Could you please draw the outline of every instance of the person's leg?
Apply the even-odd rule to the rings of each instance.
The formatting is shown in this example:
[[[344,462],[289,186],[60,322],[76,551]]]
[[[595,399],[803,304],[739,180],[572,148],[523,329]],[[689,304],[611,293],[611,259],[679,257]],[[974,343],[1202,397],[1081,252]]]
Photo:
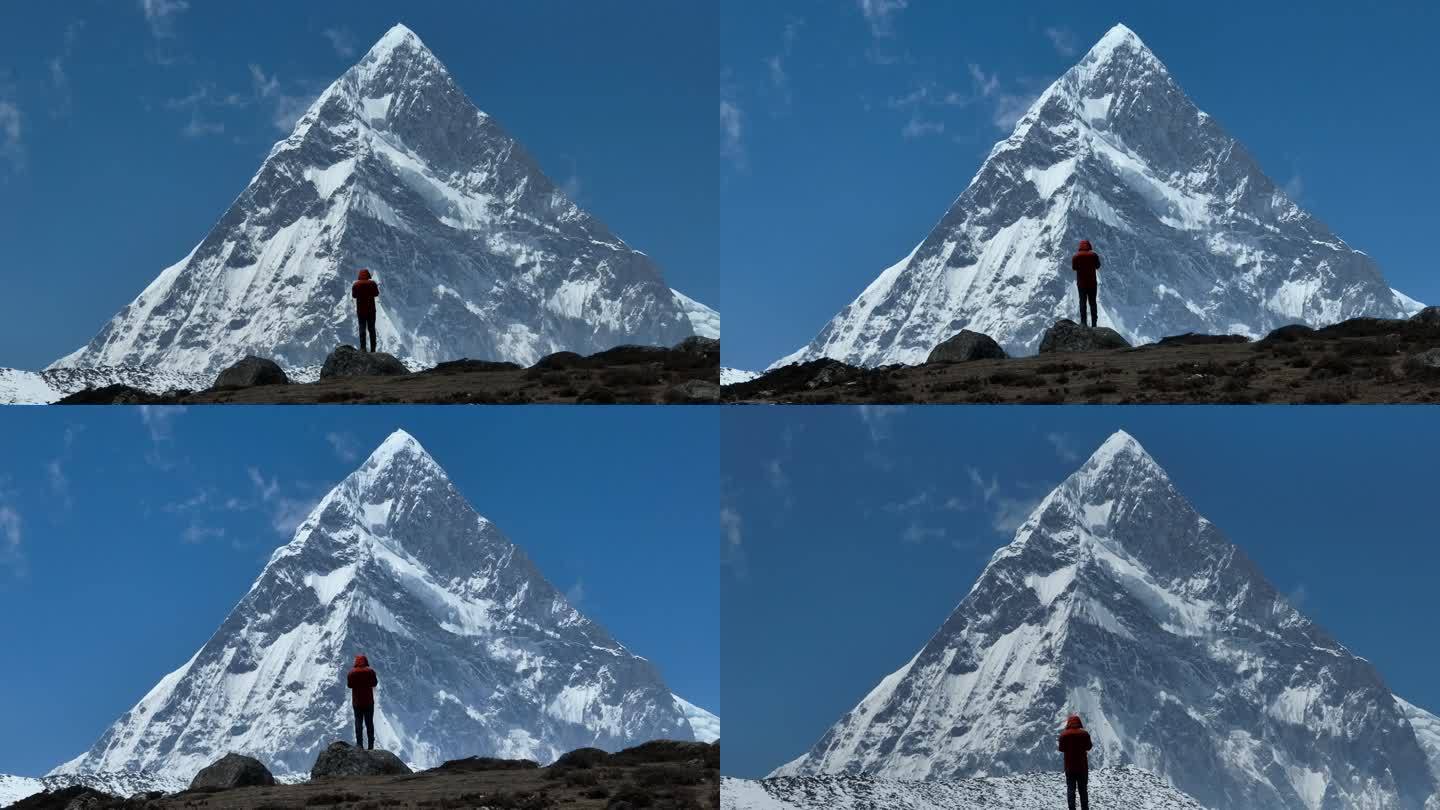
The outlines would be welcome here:
[[[1080,321],[1081,325],[1085,325],[1086,321],[1086,297],[1084,287],[1077,286],[1077,295],[1079,300],[1080,314]]]
[[[1078,790],[1080,798],[1080,805],[1083,810],[1089,810],[1088,805],[1088,772],[1077,775],[1078,786]]]
[[[359,347],[362,352],[365,351],[365,337],[366,329],[364,316],[357,313],[357,318],[359,341]]]
[[[374,728],[374,705],[365,708],[365,721],[368,743],[368,749],[373,750],[375,733]]]
[[[363,708],[359,706],[354,706],[356,747],[358,748],[362,747],[362,736]]]
[[[371,352],[378,352],[378,343],[376,327],[376,315],[371,315],[368,320],[367,325],[370,334]]]
[[[1087,289],[1087,295],[1088,299],[1092,326],[1098,326],[1098,286]]]
[[[1066,790],[1067,806],[1069,810],[1075,810],[1076,784],[1076,780],[1073,774],[1066,772],[1065,776],[1066,782]]]

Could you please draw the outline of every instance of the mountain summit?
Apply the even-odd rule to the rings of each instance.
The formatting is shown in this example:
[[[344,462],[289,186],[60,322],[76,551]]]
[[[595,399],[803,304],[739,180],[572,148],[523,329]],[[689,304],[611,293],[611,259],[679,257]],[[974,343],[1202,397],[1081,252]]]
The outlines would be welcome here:
[[[495,120],[474,106],[418,35],[398,24],[313,102],[288,137],[275,145],[252,180],[210,232],[185,258],[164,271],[87,344],[51,367],[137,367],[212,375],[246,354],[267,356],[292,369],[317,368],[337,344],[356,342],[356,325],[349,290],[358,268],[370,267],[382,287],[378,325],[381,348],[418,367],[463,357],[529,363],[559,349],[588,354],[623,343],[673,345],[696,330],[654,263],[572,202]]]
[[[1165,472],[1134,438],[1119,431],[1041,502],[1007,545],[996,552],[974,586],[912,661],[882,681],[806,754],[776,771],[776,776],[839,774],[904,779],[957,779],[1057,770],[1056,737],[1068,713],[1080,713],[1094,741],[1091,768],[1136,766],[1159,775],[1207,807],[1300,810],[1420,809],[1436,792],[1440,774],[1426,758],[1440,755],[1439,719],[1393,696],[1373,666],[1344,647],[1280,595],[1249,558],[1186,501]]]
[[[1075,318],[1078,306],[1068,259],[1081,239],[1089,239],[1101,255],[1099,319],[1136,345],[1183,332],[1232,333],[1258,337],[1279,326],[1300,321],[1318,327],[1356,316],[1403,317],[1420,305],[1391,289],[1370,257],[1350,247],[1267,177],[1244,147],[1190,101],[1163,64],[1132,30],[1117,24],[1077,63],[1039,96],[1006,139],[996,144],[970,183],[930,233],[904,259],[884,271],[809,344],[771,367],[826,357],[861,366],[924,362],[933,347],[965,328],[991,335],[1013,354],[1034,353],[1043,331],[1061,317]]]
[[[326,743],[350,737],[353,720],[343,674],[356,654],[365,653],[378,671],[376,742],[418,768],[472,755],[549,760],[585,745],[614,750],[658,738],[688,740],[718,734],[718,719],[672,696],[652,663],[632,653],[574,607],[494,525],[473,510],[432,457],[410,435],[398,430],[315,506],[289,543],[276,550],[249,591],[200,650],[115,722],[87,752],[54,770],[53,776],[145,771],[160,780],[184,782],[227,751],[257,756],[277,774],[305,774]]]

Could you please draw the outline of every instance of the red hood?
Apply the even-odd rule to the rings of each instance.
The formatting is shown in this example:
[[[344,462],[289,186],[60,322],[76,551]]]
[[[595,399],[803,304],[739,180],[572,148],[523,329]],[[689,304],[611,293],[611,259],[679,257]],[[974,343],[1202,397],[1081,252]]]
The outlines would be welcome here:
[[[1066,725],[1066,729],[1074,729],[1083,728],[1081,718],[1077,715],[1072,715],[1067,718]]]
[[[1093,249],[1091,243],[1087,240],[1081,240],[1079,244],[1078,251],[1083,252],[1091,252]]]
[[[358,280],[371,280],[371,275],[368,269],[361,269],[358,274]]]
[[[367,657],[364,655],[356,655],[354,664],[355,668],[368,668],[369,666]]]

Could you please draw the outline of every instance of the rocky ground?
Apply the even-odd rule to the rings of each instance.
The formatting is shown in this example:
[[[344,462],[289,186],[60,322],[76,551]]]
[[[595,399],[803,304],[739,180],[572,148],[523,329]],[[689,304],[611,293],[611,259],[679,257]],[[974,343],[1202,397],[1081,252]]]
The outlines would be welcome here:
[[[412,373],[387,355],[374,355],[372,364],[337,362],[358,353],[346,346],[336,350],[318,382],[305,383],[276,383],[265,359],[248,358],[222,373],[214,387],[201,391],[172,391],[160,395],[123,385],[81,390],[61,399],[57,404],[195,404],[218,403],[257,404],[379,403],[490,404],[568,403],[615,404],[704,404],[719,401],[719,341],[693,337],[674,347],[622,346],[584,357],[567,351],[549,355],[526,369],[512,363],[460,360]],[[243,379],[254,380],[253,384],[218,384]]]
[[[928,362],[921,365],[861,369],[826,359],[779,368],[751,381],[722,388],[722,400],[728,403],[1036,403],[1440,403],[1440,309],[1431,308],[1409,320],[1355,319],[1317,330],[1301,326],[1286,326],[1255,342],[1232,336],[1185,335],[1138,347],[1045,352],[1031,357]]]
[[[575,751],[544,769],[529,761],[474,758],[447,763],[437,768],[412,774],[385,776],[339,776],[313,779],[305,783],[187,790],[176,794],[118,798],[80,787],[38,794],[12,805],[13,810],[138,810],[142,808],[243,808],[254,810],[289,808],[350,808],[354,810],[388,808],[489,808],[511,810],[639,810],[716,810],[719,806],[719,744],[660,741],[610,755],[592,748]]]

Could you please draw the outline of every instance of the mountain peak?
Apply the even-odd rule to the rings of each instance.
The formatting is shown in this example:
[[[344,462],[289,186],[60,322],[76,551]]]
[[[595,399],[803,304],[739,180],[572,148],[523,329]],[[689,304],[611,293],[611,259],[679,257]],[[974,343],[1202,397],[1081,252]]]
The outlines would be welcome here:
[[[1086,62],[1104,62],[1121,53],[1129,53],[1153,57],[1153,54],[1135,32],[1123,24],[1117,23],[1095,44],[1081,61]]]
[[[407,459],[414,459],[427,462],[431,465],[439,466],[414,436],[402,429],[396,429],[376,448],[362,465],[360,469],[377,469],[389,466],[398,460]]]
[[[1130,434],[1123,430],[1117,430],[1100,445],[1082,467],[1081,470],[1097,470],[1113,468],[1120,464],[1131,468],[1139,465],[1159,469],[1159,466],[1141,444]]]
[[[403,24],[397,23],[384,34],[370,50],[362,61],[366,61],[374,57],[376,61],[382,61],[398,50],[407,46],[424,53],[431,53],[415,32]]]

